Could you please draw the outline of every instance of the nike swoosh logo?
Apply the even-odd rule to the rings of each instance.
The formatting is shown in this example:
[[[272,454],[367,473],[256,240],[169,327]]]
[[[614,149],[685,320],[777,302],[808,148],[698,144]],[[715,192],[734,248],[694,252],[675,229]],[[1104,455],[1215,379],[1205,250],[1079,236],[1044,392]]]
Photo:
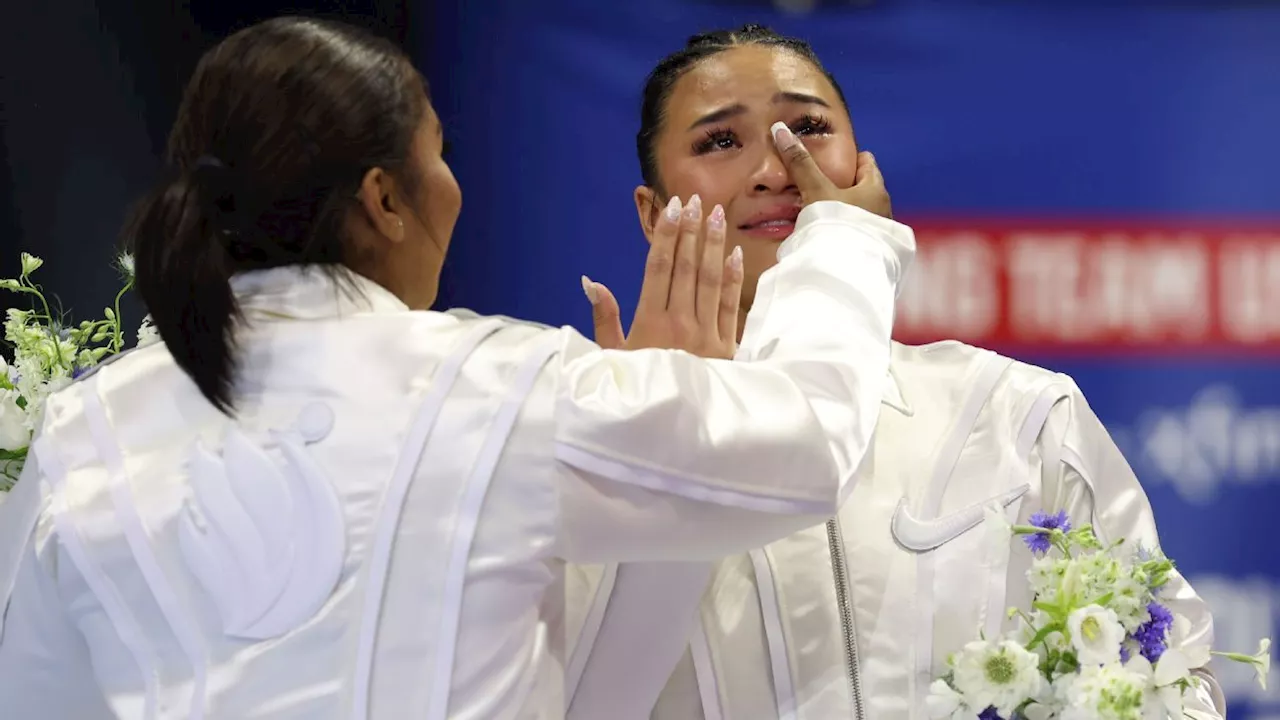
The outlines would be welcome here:
[[[977,503],[948,515],[932,520],[918,520],[910,514],[906,497],[901,499],[894,513],[891,525],[891,532],[896,542],[904,548],[916,552],[923,552],[935,549],[982,523],[985,508],[995,505],[1006,507],[1029,491],[1030,485],[1024,484],[998,496]]]

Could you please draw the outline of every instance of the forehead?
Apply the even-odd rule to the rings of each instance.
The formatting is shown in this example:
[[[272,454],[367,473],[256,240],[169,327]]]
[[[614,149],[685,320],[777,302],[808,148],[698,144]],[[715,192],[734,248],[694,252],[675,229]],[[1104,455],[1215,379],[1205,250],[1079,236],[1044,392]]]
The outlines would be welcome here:
[[[832,84],[810,61],[785,48],[756,45],[745,45],[720,52],[697,63],[677,80],[667,104],[667,114],[677,125],[681,118],[693,119],[727,105],[742,104],[749,108],[770,102],[776,93],[784,91],[802,93],[819,97],[835,107],[839,102]]]

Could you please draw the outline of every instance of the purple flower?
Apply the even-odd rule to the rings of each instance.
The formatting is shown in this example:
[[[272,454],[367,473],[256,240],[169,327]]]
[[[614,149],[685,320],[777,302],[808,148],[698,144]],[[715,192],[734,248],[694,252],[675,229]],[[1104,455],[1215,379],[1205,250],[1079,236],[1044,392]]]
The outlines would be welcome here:
[[[1003,720],[998,714],[996,709],[993,705],[980,713],[978,717],[979,720]]]
[[[1173,615],[1169,610],[1157,603],[1153,602],[1148,605],[1150,620],[1139,627],[1133,634],[1133,638],[1139,645],[1141,654],[1149,661],[1153,663],[1157,662],[1167,648],[1166,642],[1167,634],[1173,623]]]
[[[1120,650],[1120,658],[1122,664],[1128,663],[1131,656],[1131,652],[1127,643],[1121,645]]]
[[[77,379],[89,369],[86,367],[78,366],[73,369],[71,378],[72,377],[73,380]]]
[[[1052,515],[1048,515],[1043,512],[1036,512],[1030,519],[1030,524],[1035,527],[1041,528],[1047,531],[1060,530],[1065,533],[1070,531],[1072,526],[1064,510]],[[1024,541],[1030,550],[1037,555],[1043,555],[1051,548],[1050,532],[1042,532],[1026,535]]]

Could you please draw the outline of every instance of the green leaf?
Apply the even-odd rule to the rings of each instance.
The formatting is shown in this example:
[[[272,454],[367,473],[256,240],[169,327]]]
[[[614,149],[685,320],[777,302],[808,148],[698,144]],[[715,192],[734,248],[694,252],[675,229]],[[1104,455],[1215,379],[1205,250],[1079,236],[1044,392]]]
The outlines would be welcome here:
[[[1043,601],[1036,601],[1032,603],[1033,608],[1043,611],[1060,624],[1065,624],[1065,614],[1060,605],[1048,603]]]
[[[1098,598],[1090,602],[1085,603],[1085,605],[1094,604],[1104,607],[1114,599],[1114,592],[1108,592]]]
[[[1043,643],[1050,633],[1061,631],[1061,626],[1056,623],[1052,623],[1041,628],[1025,646],[1028,649],[1032,649],[1037,645]]]
[[[28,448],[22,448],[17,450],[0,450],[0,461],[23,461],[26,459],[28,452]]]

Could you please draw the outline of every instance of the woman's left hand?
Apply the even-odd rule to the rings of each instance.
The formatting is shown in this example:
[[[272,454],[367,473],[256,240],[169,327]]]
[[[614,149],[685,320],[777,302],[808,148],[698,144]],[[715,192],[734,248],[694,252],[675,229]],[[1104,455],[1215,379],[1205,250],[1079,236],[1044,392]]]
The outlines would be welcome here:
[[[617,300],[605,286],[582,277],[583,288],[592,304],[596,343],[606,349],[670,348],[683,350],[702,357],[732,359],[736,351],[739,302],[743,277],[740,248],[736,248],[727,258],[724,253],[726,229],[723,210],[718,206],[703,220],[700,203],[695,195],[683,209],[675,197],[657,220],[647,261],[641,295],[630,333],[624,335]],[[704,235],[700,254],[699,235]]]

